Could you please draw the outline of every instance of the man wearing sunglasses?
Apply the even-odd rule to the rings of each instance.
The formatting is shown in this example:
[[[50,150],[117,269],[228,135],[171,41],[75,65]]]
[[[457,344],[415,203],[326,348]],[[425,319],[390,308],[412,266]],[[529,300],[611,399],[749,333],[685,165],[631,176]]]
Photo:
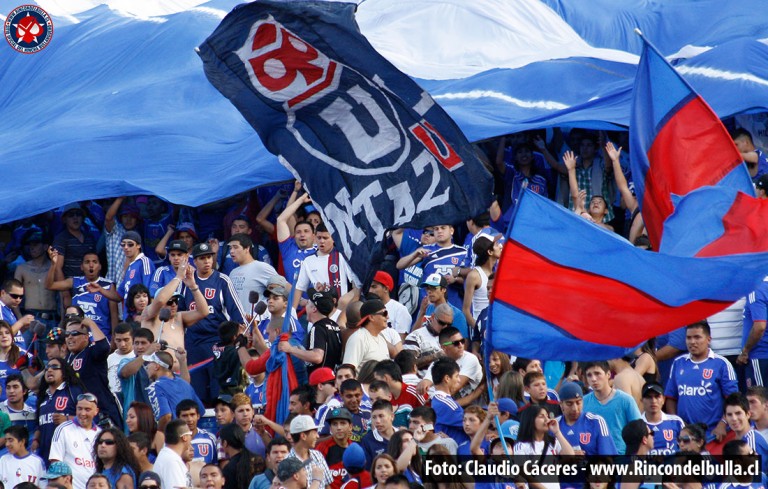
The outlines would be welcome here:
[[[77,396],[76,413],[76,418],[63,423],[56,428],[52,441],[49,458],[50,462],[60,461],[65,463],[72,468],[73,482],[73,489],[85,489],[89,477],[94,474],[96,466],[93,451],[94,442],[101,430],[94,421],[99,414],[98,399],[92,393],[85,393]]]
[[[123,267],[124,271],[122,279],[118,288],[123,297],[125,306],[123,312],[123,319],[127,318],[128,312],[127,300],[129,291],[132,286],[140,283],[149,289],[151,285],[152,278],[155,272],[155,265],[141,250],[142,239],[138,232],[134,231],[129,231],[124,234],[121,242],[121,246],[125,256],[125,261]]]
[[[460,380],[455,395],[458,404],[463,407],[469,405],[481,395],[483,389],[480,385],[483,375],[482,368],[476,356],[466,351],[466,340],[456,327],[447,327],[439,333],[439,339],[444,357],[449,358],[457,362],[460,368],[459,375]],[[431,366],[427,371],[424,379],[417,385],[417,389],[423,396],[433,384]]]
[[[110,346],[109,341],[96,323],[86,316],[81,320],[76,318],[67,324],[65,330],[68,353],[66,360],[78,374],[88,392],[92,392],[99,400],[99,408],[103,417],[108,417],[116,425],[120,425],[121,420],[115,396],[109,389],[108,374],[108,357],[110,353]],[[93,336],[93,342],[90,341],[89,334]]]
[[[415,353],[417,360],[417,367],[423,376],[426,372],[427,367],[444,354],[439,341],[439,335],[442,330],[447,327],[453,326],[454,317],[454,312],[449,304],[441,304],[436,307],[423,328],[414,329],[406,338],[404,342],[404,349],[411,350]]]
[[[351,335],[347,341],[342,364],[351,364],[358,368],[368,360],[382,361],[390,358],[388,343],[381,333],[388,328],[388,312],[383,302],[377,299],[365,301],[360,310],[361,318],[358,324],[360,328]]]
[[[18,320],[14,310],[19,311],[24,295],[24,291],[22,283],[15,279],[9,279],[4,283],[0,293],[0,319],[4,320],[10,324],[14,335],[14,341],[21,349],[26,349],[26,342],[21,332],[28,327],[30,323],[34,320],[34,316],[29,314],[25,315]]]

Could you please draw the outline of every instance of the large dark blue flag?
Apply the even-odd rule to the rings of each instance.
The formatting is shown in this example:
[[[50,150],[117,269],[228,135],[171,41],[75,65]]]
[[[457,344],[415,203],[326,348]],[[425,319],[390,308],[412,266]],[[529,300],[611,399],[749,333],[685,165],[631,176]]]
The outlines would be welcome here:
[[[281,162],[305,184],[334,237],[337,246],[360,279],[365,280],[375,249],[388,228],[456,222],[486,210],[492,197],[491,178],[456,125],[426,92],[377,53],[356,28],[353,4],[326,2],[279,2],[261,1],[236,7],[199,49],[210,83],[228,97],[258,133],[268,150],[280,156]]]

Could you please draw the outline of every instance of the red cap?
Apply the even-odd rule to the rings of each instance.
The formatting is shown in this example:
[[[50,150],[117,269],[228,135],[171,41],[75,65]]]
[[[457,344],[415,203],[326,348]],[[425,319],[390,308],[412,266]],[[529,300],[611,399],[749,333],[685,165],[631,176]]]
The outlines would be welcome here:
[[[313,386],[316,385],[335,380],[335,375],[332,369],[325,367],[314,370],[309,377],[309,384]]]
[[[378,270],[372,280],[378,282],[384,285],[391,292],[394,288],[394,282],[390,274],[384,271]]]

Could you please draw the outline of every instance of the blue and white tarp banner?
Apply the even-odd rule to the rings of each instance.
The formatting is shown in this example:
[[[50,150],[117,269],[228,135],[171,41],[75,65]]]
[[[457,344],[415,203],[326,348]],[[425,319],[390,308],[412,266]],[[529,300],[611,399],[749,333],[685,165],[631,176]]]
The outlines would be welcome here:
[[[23,55],[4,43],[0,47],[0,164],[8,191],[0,193],[0,222],[31,215],[76,200],[127,194],[154,193],[179,204],[200,205],[264,183],[286,180],[292,176],[264,147],[247,122],[207,81],[194,51],[238,1],[160,0],[37,0],[53,19],[54,33],[49,45],[37,54]],[[768,109],[768,24],[763,3],[757,0],[614,1],[610,0],[481,0],[461,2],[438,0],[365,0],[354,15],[362,33],[379,53],[425,88],[472,141],[526,129],[560,125],[606,128],[628,125],[631,91],[641,44],[633,29],[638,26],[721,117]],[[17,6],[30,0],[0,0],[0,21]]]

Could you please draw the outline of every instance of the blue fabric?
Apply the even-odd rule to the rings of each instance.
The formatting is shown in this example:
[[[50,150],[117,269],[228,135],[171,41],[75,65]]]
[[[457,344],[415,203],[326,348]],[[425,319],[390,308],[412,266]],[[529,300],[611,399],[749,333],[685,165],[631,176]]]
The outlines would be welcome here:
[[[612,438],[618,454],[623,455],[626,449],[626,445],[623,440],[622,435],[622,429],[629,422],[640,418],[640,412],[633,398],[628,394],[615,388],[612,400],[604,404],[598,401],[594,393],[591,393],[585,396],[583,402],[583,411],[587,413],[592,413],[601,416],[606,422],[611,438]]]
[[[360,281],[368,279],[373,255],[379,252],[386,228],[407,226],[419,227],[436,222],[462,221],[487,209],[491,199],[493,180],[455,123],[422,89],[378,54],[360,33],[354,20],[355,4],[328,2],[281,2],[261,1],[236,7],[198,49],[209,81],[229,99],[257,131],[269,152],[281,155],[281,162],[303,181],[333,235],[339,249]],[[278,76],[271,72],[274,63],[287,68]]]

